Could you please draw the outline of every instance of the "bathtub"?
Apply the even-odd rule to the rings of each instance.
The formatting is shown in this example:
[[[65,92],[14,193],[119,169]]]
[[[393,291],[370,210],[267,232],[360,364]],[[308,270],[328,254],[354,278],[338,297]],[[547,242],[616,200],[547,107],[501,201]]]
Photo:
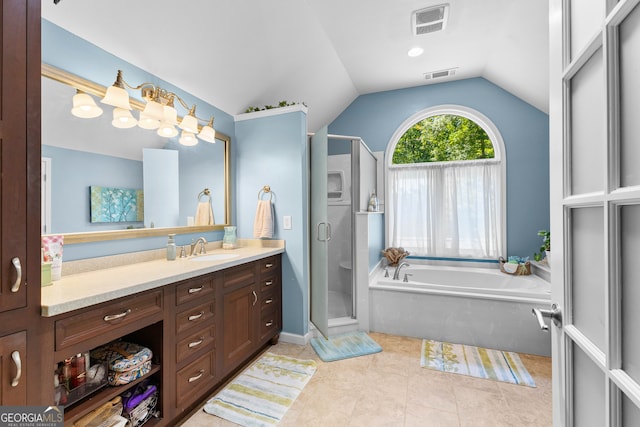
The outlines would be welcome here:
[[[552,353],[550,334],[541,330],[531,313],[532,307],[549,309],[550,305],[550,284],[537,276],[513,276],[500,272],[498,268],[481,268],[422,265],[412,265],[402,269],[399,280],[384,277],[384,271],[380,270],[373,277],[369,285],[369,326],[372,331],[479,346],[496,349],[548,356]],[[393,276],[393,269],[389,268],[389,276]],[[406,272],[409,282],[403,281]]]

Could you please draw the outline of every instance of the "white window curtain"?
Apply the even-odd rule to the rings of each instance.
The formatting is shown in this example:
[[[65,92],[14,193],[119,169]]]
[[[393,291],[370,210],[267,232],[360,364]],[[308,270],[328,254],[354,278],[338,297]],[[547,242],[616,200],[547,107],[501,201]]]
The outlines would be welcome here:
[[[390,206],[387,210],[390,242],[392,247],[402,247],[413,255],[423,256],[446,257],[496,258],[500,255],[501,229],[501,168],[499,159],[462,161],[389,166],[388,170]]]

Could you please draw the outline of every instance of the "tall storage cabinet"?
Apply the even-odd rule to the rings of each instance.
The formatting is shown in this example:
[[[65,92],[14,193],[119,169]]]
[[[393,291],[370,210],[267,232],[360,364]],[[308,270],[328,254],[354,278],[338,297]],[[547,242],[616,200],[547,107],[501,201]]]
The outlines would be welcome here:
[[[0,65],[1,82],[0,89],[0,216],[0,358],[3,362],[0,372],[0,405],[38,404],[39,394],[35,387],[38,381],[29,380],[30,376],[37,378],[39,346],[38,337],[40,301],[40,93],[40,0],[0,0],[0,43],[2,47]]]

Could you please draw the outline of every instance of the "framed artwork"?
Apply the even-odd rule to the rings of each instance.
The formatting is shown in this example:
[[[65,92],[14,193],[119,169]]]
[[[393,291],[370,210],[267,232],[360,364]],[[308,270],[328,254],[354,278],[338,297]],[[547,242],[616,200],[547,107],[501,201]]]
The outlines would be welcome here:
[[[134,222],[141,222],[144,218],[144,205],[143,190],[117,188],[94,186],[90,186],[90,223]]]

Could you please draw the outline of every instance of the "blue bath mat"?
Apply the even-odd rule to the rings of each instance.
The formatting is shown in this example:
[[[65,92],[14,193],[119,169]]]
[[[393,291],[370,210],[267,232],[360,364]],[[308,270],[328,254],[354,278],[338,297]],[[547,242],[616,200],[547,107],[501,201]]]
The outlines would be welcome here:
[[[382,351],[381,346],[364,332],[359,331],[357,332],[351,332],[338,335],[329,338],[328,340],[323,337],[311,338],[311,344],[314,350],[323,361],[328,362],[349,358],[377,353]]]

